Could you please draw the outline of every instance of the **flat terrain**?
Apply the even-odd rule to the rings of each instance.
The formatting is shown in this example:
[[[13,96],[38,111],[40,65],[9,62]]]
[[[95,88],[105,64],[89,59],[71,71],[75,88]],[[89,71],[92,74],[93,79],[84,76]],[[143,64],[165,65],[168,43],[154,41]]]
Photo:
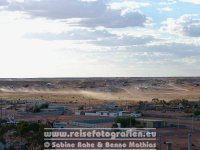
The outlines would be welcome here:
[[[85,101],[94,100],[96,104],[99,101],[111,100],[124,101],[124,100],[131,101],[135,101],[144,100],[148,101],[153,98],[166,99],[164,100],[178,99],[199,100],[200,96],[200,77],[170,78],[150,78],[136,77],[134,78],[55,78],[49,79],[51,78],[25,79],[0,79],[0,98],[7,99],[21,99],[25,100],[30,99],[46,99],[54,101]]]
[[[95,100],[95,102],[99,101],[110,100],[115,100],[122,101],[126,100],[135,101],[144,100],[148,101],[154,98],[158,98],[167,100],[179,98],[183,98],[191,100],[199,100],[200,96],[200,77],[192,78],[193,77],[181,78],[144,78],[139,78],[61,78],[27,79],[0,79],[0,98],[7,99],[21,99],[25,100],[30,99],[46,99],[54,101],[82,101]]]

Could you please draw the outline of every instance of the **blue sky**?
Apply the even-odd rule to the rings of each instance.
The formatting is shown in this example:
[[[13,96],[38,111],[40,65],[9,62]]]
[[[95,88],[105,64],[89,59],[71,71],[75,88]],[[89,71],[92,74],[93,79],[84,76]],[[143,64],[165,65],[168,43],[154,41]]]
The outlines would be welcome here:
[[[124,76],[128,77],[143,76],[200,76],[200,31],[200,0],[107,0],[0,0],[0,52],[1,56],[0,63],[0,77],[98,77],[109,77]]]

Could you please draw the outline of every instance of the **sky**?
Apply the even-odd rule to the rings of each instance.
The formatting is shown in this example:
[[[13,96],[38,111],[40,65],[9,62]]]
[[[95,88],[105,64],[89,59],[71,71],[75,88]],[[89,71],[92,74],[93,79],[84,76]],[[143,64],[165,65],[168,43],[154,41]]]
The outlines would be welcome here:
[[[200,0],[101,0],[0,0],[0,78],[23,78],[46,77],[157,77],[180,76],[200,76]]]

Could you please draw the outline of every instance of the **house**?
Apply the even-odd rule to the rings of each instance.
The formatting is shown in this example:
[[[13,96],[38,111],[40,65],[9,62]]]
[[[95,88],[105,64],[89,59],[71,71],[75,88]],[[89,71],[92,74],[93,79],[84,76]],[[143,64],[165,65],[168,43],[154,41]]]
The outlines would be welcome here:
[[[54,109],[63,113],[72,113],[72,112],[69,108],[71,107],[69,107],[65,104],[55,104],[51,103],[48,105],[48,109]]]
[[[106,111],[99,111],[97,112],[99,116],[103,116],[116,117],[118,116],[118,112],[110,111],[112,112]]]
[[[88,116],[99,116],[99,113],[95,111],[87,111],[83,113],[85,114],[83,115]]]
[[[137,113],[129,111],[120,111],[119,113],[118,111],[118,116],[129,116],[137,118],[142,116],[142,114],[141,113]]]
[[[75,115],[79,115],[92,116],[100,116],[111,117],[126,116],[131,116],[137,118],[137,117],[141,117],[141,114],[140,113],[136,113],[127,111],[77,111],[76,110]]]
[[[108,116],[113,117],[118,116],[118,113],[116,112],[102,111],[77,111],[76,110],[75,115],[79,115],[92,116]]]
[[[180,103],[177,105],[177,109],[184,109],[184,107],[182,103]]]

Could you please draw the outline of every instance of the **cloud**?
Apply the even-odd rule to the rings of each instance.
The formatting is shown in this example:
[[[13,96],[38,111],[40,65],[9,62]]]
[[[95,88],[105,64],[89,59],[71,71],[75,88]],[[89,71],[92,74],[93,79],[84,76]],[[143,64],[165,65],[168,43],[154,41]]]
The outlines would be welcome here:
[[[107,38],[94,41],[90,42],[92,43],[99,46],[126,46],[141,45],[149,43],[155,40],[156,39],[152,36],[142,36],[140,37],[127,35],[123,35],[121,36],[116,36],[111,38]]]
[[[72,30],[60,33],[54,34],[56,33],[30,33],[25,35],[26,38],[32,38],[44,40],[97,40],[99,38],[106,38],[113,37],[114,35],[105,30],[101,30],[81,29],[76,29]]]
[[[158,4],[166,6],[169,5],[173,5],[177,3],[177,1],[175,0],[168,0],[164,2],[161,2]]]
[[[100,0],[96,1],[90,1],[70,0],[59,0],[59,2],[56,0],[25,0],[21,2],[13,1],[11,1],[8,7],[8,10],[17,11],[22,11],[27,13],[31,15],[32,16],[39,17],[43,17],[51,19],[57,19],[76,18],[83,18],[94,17],[98,16],[103,12],[104,12],[106,8],[105,4],[101,1]]]
[[[172,33],[180,34],[185,36],[194,37],[200,37],[200,20],[199,15],[195,15],[187,14],[182,16],[176,20],[172,18],[168,18],[163,24],[165,25],[161,27],[162,32],[163,31],[166,31]]]
[[[162,43],[164,44],[156,45],[146,46],[146,50],[149,49],[151,51],[158,52],[166,54],[172,58],[173,57],[174,57],[173,59],[185,58],[187,57],[196,56],[200,55],[200,51],[199,46],[197,46],[192,44],[176,43]]]
[[[173,8],[169,7],[165,7],[157,9],[161,12],[168,12],[173,11]]]
[[[0,0],[0,6],[8,5],[8,4],[7,0]]]
[[[153,36],[137,36],[129,35],[125,34],[121,35],[111,33],[106,30],[86,29],[87,28],[83,29],[79,28],[81,29],[73,29],[69,31],[58,33],[30,33],[25,35],[24,37],[27,38],[44,40],[51,41],[67,40],[78,41],[87,41],[88,44],[92,44],[96,46],[103,46],[107,47],[118,46],[123,46],[140,45],[149,43],[156,40]]]
[[[136,8],[151,6],[149,5],[151,4],[146,2],[146,3],[131,1],[126,0],[124,1],[118,2],[114,2],[110,4],[110,7],[113,9],[124,9],[128,8],[133,9],[138,9]]]
[[[178,1],[185,2],[196,4],[200,4],[200,0],[180,0]]]
[[[69,24],[80,26],[93,27],[102,26],[110,28],[116,28],[131,27],[138,26],[143,27],[149,22],[149,18],[145,16],[145,15],[138,11],[130,9],[126,10],[119,10],[113,9],[106,4],[105,1],[101,0],[92,1],[68,0],[59,0],[59,2],[56,0],[25,0],[22,2],[11,1],[8,7],[8,10],[13,11],[22,11],[34,17],[44,17],[50,19],[62,19],[66,20],[66,23],[71,23]]]
[[[84,19],[78,22],[71,23],[74,25],[89,27],[93,27],[102,26],[108,28],[116,28],[133,27],[143,27],[150,22],[150,19],[148,18],[143,14],[137,11],[127,11],[111,10],[107,10],[106,12],[99,17],[97,18]]]

